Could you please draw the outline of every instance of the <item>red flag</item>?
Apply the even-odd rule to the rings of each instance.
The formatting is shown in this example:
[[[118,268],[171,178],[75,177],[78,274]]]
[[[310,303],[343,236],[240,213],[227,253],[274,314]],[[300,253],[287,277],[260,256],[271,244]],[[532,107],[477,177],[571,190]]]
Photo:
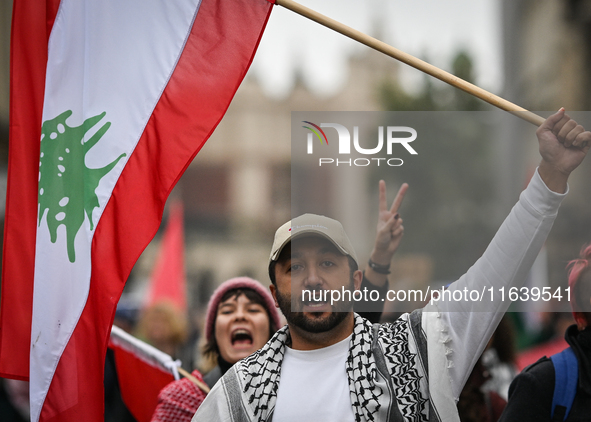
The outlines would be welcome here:
[[[167,226],[161,244],[158,256],[152,274],[144,306],[148,307],[158,302],[167,301],[182,313],[186,312],[186,281],[184,261],[183,214],[183,207],[181,202],[174,202],[171,206]]]
[[[0,324],[0,375],[12,378],[31,379],[31,420],[98,421],[103,419],[103,370],[108,337],[118,299],[134,264],[159,227],[166,198],[188,165],[219,123],[250,64],[272,7],[268,0],[173,0],[157,2],[103,0],[99,1],[14,0],[11,46],[11,85],[9,175],[6,207]],[[175,32],[175,50],[163,43],[169,32]],[[127,25],[143,25],[144,32],[127,29]],[[114,41],[110,38],[124,27],[124,32]],[[150,79],[153,73],[159,75],[156,81]]]
[[[122,397],[127,407],[138,422],[149,422],[158,403],[158,395],[165,386],[176,379],[179,379],[176,367],[180,366],[180,361],[174,361],[171,357],[121,330],[113,325],[109,346],[114,352],[117,374]]]

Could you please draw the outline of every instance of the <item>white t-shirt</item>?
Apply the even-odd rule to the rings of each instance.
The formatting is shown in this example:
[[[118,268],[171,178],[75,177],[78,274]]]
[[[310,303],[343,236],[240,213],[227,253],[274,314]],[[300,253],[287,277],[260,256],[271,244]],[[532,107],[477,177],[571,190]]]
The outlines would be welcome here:
[[[349,383],[346,371],[346,364],[351,336],[335,344],[325,348],[307,351],[295,350],[287,347],[282,364],[276,404],[272,420],[279,422],[347,422],[355,420],[351,404],[349,389]]]

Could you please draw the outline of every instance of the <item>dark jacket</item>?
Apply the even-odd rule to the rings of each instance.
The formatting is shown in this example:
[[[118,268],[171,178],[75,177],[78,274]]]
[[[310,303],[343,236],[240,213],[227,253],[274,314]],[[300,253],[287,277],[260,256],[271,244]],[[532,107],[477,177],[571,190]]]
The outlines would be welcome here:
[[[508,403],[499,421],[504,422],[511,422],[515,421],[522,422],[534,421],[538,422],[551,421],[551,412],[555,381],[554,365],[549,358],[543,357],[535,363],[525,368],[523,372],[516,377],[510,386]],[[589,327],[582,331],[578,330],[576,325],[572,325],[567,329],[565,338],[577,356],[579,367],[579,376],[577,392],[567,422],[591,421],[591,328]]]

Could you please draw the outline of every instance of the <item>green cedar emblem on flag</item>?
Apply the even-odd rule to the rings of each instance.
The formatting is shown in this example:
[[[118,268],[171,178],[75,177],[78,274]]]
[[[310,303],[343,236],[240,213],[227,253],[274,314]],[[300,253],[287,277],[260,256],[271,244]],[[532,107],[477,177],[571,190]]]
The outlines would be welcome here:
[[[39,203],[39,225],[47,209],[47,223],[52,244],[57,241],[57,230],[60,225],[66,225],[67,249],[69,261],[75,262],[74,240],[84,221],[84,212],[88,216],[91,230],[95,227],[92,218],[92,210],[100,206],[95,191],[100,181],[126,154],[124,153],[105,167],[97,169],[88,168],[85,163],[85,156],[92,147],[96,145],[112,124],[107,122],[99,128],[91,138],[84,142],[85,135],[92,128],[105,116],[105,112],[85,120],[81,126],[71,127],[66,124],[66,120],[72,115],[72,111],[68,110],[51,120],[45,121],[42,126],[38,199]]]

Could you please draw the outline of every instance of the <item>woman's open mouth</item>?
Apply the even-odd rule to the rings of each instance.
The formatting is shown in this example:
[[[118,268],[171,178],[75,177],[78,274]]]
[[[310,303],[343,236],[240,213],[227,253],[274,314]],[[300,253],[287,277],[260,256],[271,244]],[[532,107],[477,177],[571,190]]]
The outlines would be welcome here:
[[[249,346],[253,344],[253,338],[252,333],[248,330],[244,328],[238,328],[233,330],[231,334],[231,342],[233,346],[245,345]]]

